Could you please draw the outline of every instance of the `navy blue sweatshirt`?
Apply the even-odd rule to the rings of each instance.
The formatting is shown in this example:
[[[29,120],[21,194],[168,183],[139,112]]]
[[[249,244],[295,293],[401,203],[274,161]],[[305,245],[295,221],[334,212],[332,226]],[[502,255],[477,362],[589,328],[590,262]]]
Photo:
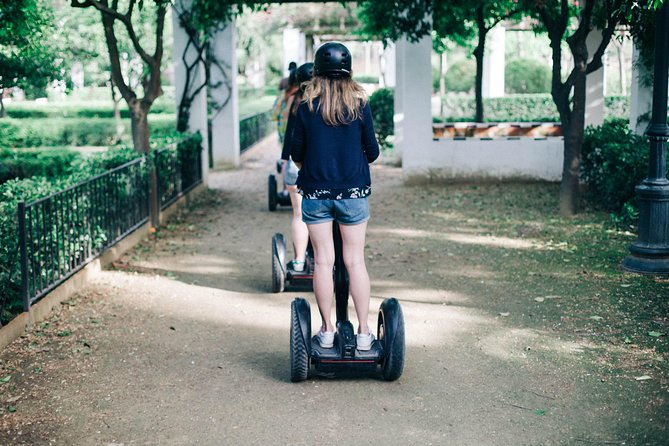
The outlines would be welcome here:
[[[306,199],[321,199],[360,198],[371,194],[371,180],[369,164],[379,157],[379,147],[374,132],[371,108],[367,102],[363,108],[361,118],[348,124],[341,124],[337,126],[326,125],[318,108],[318,100],[314,100],[314,112],[310,111],[306,103],[300,104],[296,116],[291,116],[294,125],[290,137],[290,153],[293,160],[302,164],[296,183]]]

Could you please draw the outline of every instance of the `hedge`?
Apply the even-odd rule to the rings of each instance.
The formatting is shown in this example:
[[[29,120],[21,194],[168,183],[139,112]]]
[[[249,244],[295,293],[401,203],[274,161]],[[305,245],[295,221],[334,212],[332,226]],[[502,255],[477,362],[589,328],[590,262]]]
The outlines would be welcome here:
[[[74,158],[70,169],[71,175],[53,177],[37,176],[30,178],[10,180],[0,185],[0,323],[5,324],[23,310],[20,296],[20,277],[18,257],[18,237],[17,206],[20,201],[30,202],[55,193],[89,178],[121,165],[138,157],[139,153],[128,147],[120,147],[103,152],[93,154],[89,156],[78,156]],[[195,138],[180,136],[170,136],[151,140],[152,149],[165,147],[176,152],[178,168],[182,169],[182,174],[190,174],[193,161],[201,147],[201,138],[197,134]]]
[[[116,132],[116,121],[112,118],[62,118],[40,119],[16,119],[6,118],[0,120],[0,147],[9,148],[22,147],[65,146],[108,146],[117,143],[119,138]],[[157,114],[149,116],[149,124],[151,135],[158,137],[173,133],[176,126],[175,115]],[[131,140],[130,120],[126,119],[121,121],[123,128],[122,139]]]
[[[529,94],[527,95],[509,95],[502,97],[484,99],[485,122],[560,122],[560,116],[550,94]],[[443,122],[470,121],[475,120],[475,98],[470,95],[450,93],[443,98],[444,103],[448,116],[438,119]],[[625,96],[611,96],[604,99],[604,115],[608,118],[627,118],[629,114],[629,98]]]
[[[28,101],[24,102],[14,102],[6,105],[7,117],[17,119],[42,118],[114,118],[113,105],[108,101],[70,102],[51,102],[44,104],[35,103],[34,101]],[[151,114],[175,114],[175,103],[166,101],[160,101],[153,104],[151,110]],[[122,118],[130,118],[130,112],[123,101],[120,105],[120,113]]]

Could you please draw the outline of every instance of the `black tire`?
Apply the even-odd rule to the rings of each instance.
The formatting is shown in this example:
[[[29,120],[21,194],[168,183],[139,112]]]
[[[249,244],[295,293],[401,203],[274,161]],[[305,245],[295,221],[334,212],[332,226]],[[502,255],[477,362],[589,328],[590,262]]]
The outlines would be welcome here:
[[[268,205],[269,211],[275,211],[277,207],[277,182],[274,174],[270,174],[268,178]]]
[[[272,291],[275,293],[279,293],[285,291],[285,241],[282,234],[278,233],[272,237]]]
[[[295,298],[291,304],[291,333],[290,338],[291,382],[299,382],[307,379],[309,368],[310,354],[308,346],[308,341],[310,343],[311,329],[309,303],[301,298]]]
[[[384,300],[380,307],[378,320],[377,337],[382,343],[384,351],[384,358],[382,362],[382,370],[383,378],[388,381],[395,381],[403,374],[405,346],[405,334],[403,313],[399,302],[394,298],[389,298]]]

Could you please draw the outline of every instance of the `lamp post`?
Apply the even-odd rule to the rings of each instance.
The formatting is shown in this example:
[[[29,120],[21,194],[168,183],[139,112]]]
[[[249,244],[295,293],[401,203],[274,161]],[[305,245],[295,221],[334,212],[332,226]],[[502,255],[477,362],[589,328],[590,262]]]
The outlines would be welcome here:
[[[666,176],[667,144],[669,137],[669,127],[667,123],[667,86],[669,75],[669,1],[665,1],[663,6],[656,12],[656,24],[652,118],[645,134],[649,137],[650,155],[648,177],[636,189],[639,205],[638,239],[629,246],[630,255],[623,260],[622,267],[628,271],[647,274],[669,274],[669,181]]]

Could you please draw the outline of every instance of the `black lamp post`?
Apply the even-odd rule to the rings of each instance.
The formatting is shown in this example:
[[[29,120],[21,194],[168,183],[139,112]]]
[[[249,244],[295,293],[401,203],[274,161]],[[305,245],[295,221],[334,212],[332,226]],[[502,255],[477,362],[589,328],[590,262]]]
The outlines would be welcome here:
[[[669,181],[666,176],[667,144],[669,137],[669,127],[667,123],[667,87],[669,75],[669,2],[665,1],[664,5],[656,13],[656,25],[652,119],[645,133],[649,137],[650,147],[649,177],[636,187],[636,191],[639,203],[638,239],[628,247],[631,254],[623,260],[622,267],[629,271],[648,274],[669,274]]]

